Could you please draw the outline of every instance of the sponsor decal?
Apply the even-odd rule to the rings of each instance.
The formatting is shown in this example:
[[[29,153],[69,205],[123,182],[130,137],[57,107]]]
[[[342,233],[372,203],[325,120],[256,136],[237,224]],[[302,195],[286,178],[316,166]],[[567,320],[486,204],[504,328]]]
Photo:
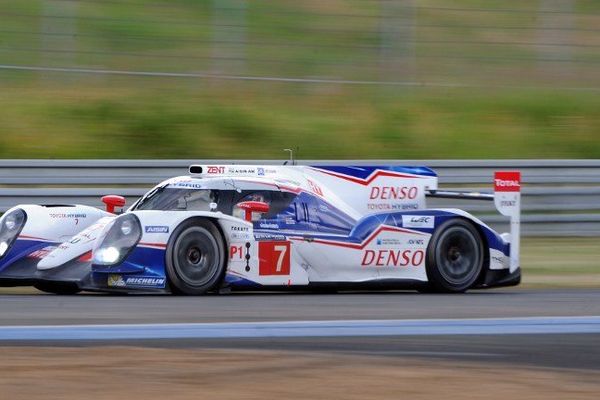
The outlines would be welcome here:
[[[403,204],[396,204],[392,206],[397,206],[392,208],[394,209],[409,210],[417,210],[419,207],[420,206],[416,203],[407,203]]]
[[[151,233],[149,234],[156,233],[168,233],[169,231],[169,227],[167,226],[145,226],[145,233]]]
[[[503,172],[496,172],[494,178],[495,192],[520,192],[521,186],[521,179],[520,172],[516,171],[507,171]]]
[[[109,274],[107,281],[107,285],[110,287],[126,287],[125,282],[122,276],[122,275],[111,274],[110,276]]]
[[[286,217],[284,221],[286,225],[292,225],[296,223],[295,219],[290,217]]]
[[[373,186],[371,189],[369,199],[394,200],[415,199],[418,194],[418,187],[414,186]]]
[[[230,235],[230,239],[235,240],[250,240],[251,238],[251,236],[249,232],[239,232],[241,233],[236,232],[232,232]]]
[[[395,238],[377,238],[376,243],[377,245],[382,246],[398,246],[403,244],[403,241],[399,239]]]
[[[415,267],[419,266],[423,263],[425,255],[424,250],[414,250],[409,249],[405,250],[364,250],[361,265],[365,267],[373,266],[378,267]]]
[[[56,246],[49,246],[42,249],[35,251],[31,253],[26,257],[36,259],[41,259],[45,257],[54,250],[56,249]]]
[[[56,218],[60,219],[67,218],[86,218],[87,216],[86,214],[82,213],[51,213],[49,214],[50,218]]]
[[[247,240],[251,239],[250,230],[250,228],[246,226],[237,226],[233,225],[235,226],[230,226],[230,239],[239,240]]]
[[[226,171],[230,174],[256,174],[256,170],[253,168],[245,168],[231,167]]]
[[[269,233],[261,233],[259,232],[254,234],[254,236],[255,240],[259,241],[264,240],[281,241],[285,241],[286,239],[285,235]]]
[[[148,277],[125,277],[125,283],[127,287],[142,287],[161,288],[165,286],[166,278]]]
[[[265,174],[265,169],[263,168],[259,168],[261,167],[257,168],[257,172],[259,176],[264,176]]]
[[[259,226],[260,228],[267,229],[279,229],[279,225],[275,223],[260,223]]]
[[[367,203],[367,208],[370,210],[415,210],[419,209],[419,205],[416,203]]]
[[[434,228],[435,216],[409,215],[402,216],[402,221],[403,227],[410,228]]]
[[[409,245],[424,245],[425,242],[424,239],[409,239],[408,242]]]
[[[124,277],[123,275],[115,274],[108,275],[107,284],[110,287],[118,287],[122,288],[127,287],[159,288],[164,288],[166,280],[165,278],[155,277],[134,276],[128,277]]]
[[[80,219],[84,219],[87,218],[87,215],[83,213],[50,213],[49,216],[54,219],[74,219],[75,225],[78,225]]]
[[[225,171],[225,167],[223,166],[207,166],[207,173],[210,174],[223,174]]]
[[[190,182],[175,182],[172,186],[179,188],[198,189],[202,189],[203,187],[204,186],[200,183]]]
[[[496,171],[494,177],[494,203],[497,209],[502,215],[509,216],[514,219],[519,217],[520,211],[520,201],[521,179],[520,172],[516,171]],[[515,225],[511,219],[511,232],[514,228],[518,230],[518,223]],[[517,233],[513,233],[513,235],[518,235]]]

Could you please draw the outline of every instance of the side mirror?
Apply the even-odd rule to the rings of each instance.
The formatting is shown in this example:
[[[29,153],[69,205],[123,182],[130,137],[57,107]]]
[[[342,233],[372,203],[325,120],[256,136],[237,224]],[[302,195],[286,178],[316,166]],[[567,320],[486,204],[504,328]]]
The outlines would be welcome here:
[[[110,213],[115,213],[115,208],[118,207],[120,208],[124,206],[126,202],[125,198],[121,196],[115,195],[106,195],[101,198],[102,202],[105,203],[106,207],[106,211]]]
[[[263,214],[269,212],[269,205],[266,203],[258,201],[244,201],[246,202],[241,202],[236,205],[239,208],[245,211],[244,219],[249,222],[252,222],[252,213],[258,213]]]

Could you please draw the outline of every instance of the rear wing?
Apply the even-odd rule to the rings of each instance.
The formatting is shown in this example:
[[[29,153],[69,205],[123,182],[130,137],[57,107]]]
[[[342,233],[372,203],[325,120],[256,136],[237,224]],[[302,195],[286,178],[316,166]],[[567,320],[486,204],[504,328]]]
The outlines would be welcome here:
[[[521,176],[519,171],[496,171],[494,177],[494,193],[486,193],[459,191],[429,190],[426,194],[427,197],[445,198],[454,199],[493,201],[497,210],[503,215],[510,217],[510,273],[514,272],[520,266],[520,238],[521,184]]]

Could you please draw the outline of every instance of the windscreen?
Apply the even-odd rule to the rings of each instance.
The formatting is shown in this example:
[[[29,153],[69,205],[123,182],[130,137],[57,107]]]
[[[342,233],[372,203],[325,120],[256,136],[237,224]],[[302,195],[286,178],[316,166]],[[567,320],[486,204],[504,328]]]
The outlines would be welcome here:
[[[220,190],[208,189],[188,189],[164,187],[158,189],[153,193],[151,193],[138,204],[135,208],[137,210],[186,211],[223,211],[223,204],[220,204],[221,196]]]

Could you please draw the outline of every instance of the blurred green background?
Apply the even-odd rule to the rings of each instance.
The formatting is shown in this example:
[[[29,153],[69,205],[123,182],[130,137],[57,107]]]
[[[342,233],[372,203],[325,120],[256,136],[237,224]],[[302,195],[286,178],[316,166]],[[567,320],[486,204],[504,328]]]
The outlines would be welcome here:
[[[590,0],[461,1],[439,0],[304,0],[209,1],[193,0],[0,0],[0,158],[283,158],[282,148],[300,147],[300,158],[600,158],[600,1]]]

